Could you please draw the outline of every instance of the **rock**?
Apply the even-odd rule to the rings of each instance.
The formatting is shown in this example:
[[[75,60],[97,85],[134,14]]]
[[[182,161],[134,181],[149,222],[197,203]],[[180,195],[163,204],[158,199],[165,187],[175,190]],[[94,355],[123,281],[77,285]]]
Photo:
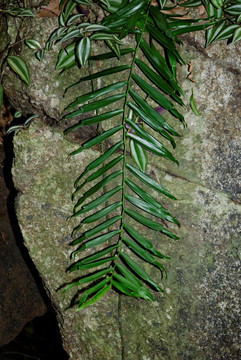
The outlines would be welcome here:
[[[73,360],[119,360],[123,359],[130,360],[178,360],[238,360],[240,356],[240,319],[238,275],[241,254],[238,249],[238,233],[240,229],[240,193],[238,180],[240,176],[240,112],[237,105],[240,94],[238,74],[240,73],[239,43],[227,46],[222,43],[216,43],[203,51],[204,39],[202,34],[186,36],[187,42],[181,52],[186,61],[194,62],[195,84],[186,79],[188,72],[186,66],[180,70],[179,75],[188,102],[193,88],[197,107],[203,116],[197,117],[188,109],[186,116],[187,129],[183,129],[175,120],[169,119],[183,136],[177,140],[175,156],[180,162],[179,166],[150,156],[147,172],[169,189],[179,199],[173,203],[161,197],[164,205],[180,220],[182,227],[177,232],[182,239],[176,241],[154,234],[148,230],[148,237],[163,253],[173,258],[165,264],[168,270],[168,280],[161,279],[160,273],[146,266],[146,270],[166,290],[166,294],[156,295],[156,301],[152,303],[119,295],[112,290],[99,302],[76,313],[74,303],[78,295],[75,288],[64,294],[61,289],[79,274],[68,274],[66,270],[71,264],[71,232],[77,221],[66,219],[71,215],[73,205],[70,200],[74,181],[89,162],[97,156],[98,149],[83,152],[76,157],[68,159],[68,155],[80,145],[73,142],[73,138],[64,138],[60,128],[47,126],[44,120],[35,120],[27,130],[20,131],[14,138],[15,156],[13,174],[15,185],[19,192],[17,200],[17,216],[26,246],[42,278],[57,313],[65,349]],[[11,81],[6,80],[5,87],[9,95],[14,95],[14,101],[25,113],[38,111],[40,115],[59,121],[63,109],[71,99],[67,97],[62,101],[63,88],[77,80],[73,70],[61,79],[55,72],[53,78],[44,70],[52,72],[57,57],[49,53],[43,63],[38,63],[30,53],[26,52],[31,67],[36,68],[32,84],[28,89],[19,81],[13,80],[14,75],[8,75]],[[42,29],[44,23],[35,24],[36,29]],[[90,90],[86,87],[80,87],[80,92]],[[86,132],[82,130],[79,136],[84,138]],[[49,34],[42,33],[43,40]]]
[[[240,263],[240,254],[238,248],[238,238],[240,210],[239,195],[235,184],[236,179],[227,173],[227,166],[231,174],[236,174],[237,169],[228,165],[237,159],[238,131],[232,132],[234,127],[238,129],[238,115],[234,98],[238,90],[235,77],[225,71],[221,61],[206,58],[194,50],[197,83],[194,89],[197,105],[203,116],[197,117],[189,110],[186,119],[189,128],[182,130],[183,136],[179,141],[175,154],[180,161],[179,167],[151,157],[147,172],[155,177],[179,199],[175,202],[163,200],[165,206],[178,217],[182,225],[178,232],[182,239],[176,241],[148,232],[148,237],[163,253],[172,257],[166,266],[168,270],[168,280],[161,279],[160,274],[147,266],[146,269],[167,292],[162,295],[156,295],[156,301],[152,303],[119,295],[112,291],[95,304],[76,313],[72,306],[77,297],[75,288],[64,294],[60,290],[76,276],[65,272],[71,264],[70,235],[76,221],[65,221],[72,211],[71,194],[73,190],[73,181],[97,155],[97,150],[89,150],[67,160],[68,154],[80,146],[63,137],[59,129],[48,127],[38,120],[33,123],[28,130],[20,131],[14,138],[15,161],[13,171],[14,181],[19,193],[17,204],[17,215],[26,246],[41,275],[59,316],[59,322],[65,349],[73,360],[104,359],[116,360],[124,358],[128,360],[142,359],[149,360],[197,359],[232,360],[239,358],[239,338],[240,332],[238,270]],[[222,78],[216,76],[210,84],[209,77],[213,65]],[[190,81],[184,80],[184,87],[190,97]],[[218,101],[226,103],[221,116]],[[208,76],[200,80],[205,71]],[[237,48],[232,45],[232,53]],[[220,88],[220,82],[226,85]],[[218,162],[223,166],[218,168]]]
[[[16,34],[18,34],[20,43],[17,47],[13,47],[11,54],[19,56],[26,62],[29,67],[31,82],[29,87],[7,66],[4,67],[3,85],[5,93],[14,109],[20,110],[25,116],[29,116],[38,113],[47,124],[56,124],[62,119],[65,107],[74,100],[76,91],[69,91],[65,93],[65,89],[69,86],[78,81],[79,77],[76,78],[76,68],[63,72],[55,69],[58,58],[58,54],[63,45],[60,44],[54,45],[51,51],[46,51],[43,60],[39,61],[35,55],[36,51],[28,48],[24,41],[20,41],[22,39],[35,39],[40,42],[41,46],[44,47],[50,35],[58,26],[58,16],[48,17],[29,17],[25,18],[25,26],[21,28],[19,19],[14,17],[8,17],[7,23],[3,23],[3,35],[0,44],[0,49],[3,49],[7,40],[13,45],[16,41]],[[91,83],[78,86],[78,92],[83,93],[87,91],[91,91]],[[68,121],[68,125],[63,121],[59,124],[63,129],[71,125],[71,121]],[[82,70],[82,76],[89,75],[88,67]],[[89,136],[93,136],[95,127],[89,127]]]
[[[21,239],[21,234],[19,234],[19,239],[15,238],[12,229],[8,215],[7,206],[7,198],[9,195],[9,191],[6,187],[3,176],[2,169],[0,169],[0,186],[1,184],[0,201],[1,205],[0,212],[0,289],[1,296],[0,301],[0,347],[12,341],[20,332],[27,322],[36,317],[44,315],[47,309],[34,278],[23,258],[23,255],[19,247],[19,242]],[[1,159],[3,153],[0,147],[0,153]],[[26,248],[25,250],[25,260],[26,258]]]
[[[74,293],[63,295],[60,288],[71,280],[66,271],[67,267],[71,264],[70,257],[72,250],[69,245],[73,222],[67,222],[67,217],[71,215],[72,211],[71,193],[73,188],[73,182],[68,180],[68,175],[75,167],[74,179],[84,165],[84,158],[88,161],[94,158],[96,152],[90,151],[77,159],[67,160],[69,152],[76,149],[76,144],[69,143],[57,129],[47,128],[37,120],[31,126],[29,131],[22,131],[16,136],[20,141],[15,149],[20,156],[15,158],[15,163],[13,172],[16,186],[20,193],[17,203],[19,221],[24,237],[29,238],[30,242],[26,241],[25,243],[29,250],[31,258],[35,258],[41,276],[48,290],[50,296],[59,316],[65,350],[76,360],[78,356],[98,358],[100,350],[105,358],[108,353],[109,358],[118,358],[120,344],[112,345],[119,335],[118,322],[109,315],[106,320],[106,312],[117,314],[117,304],[118,298],[114,292],[109,296],[110,300],[104,304],[103,314],[91,314],[93,310],[88,308],[85,312],[90,314],[92,320],[76,316],[74,309],[65,309],[69,306]],[[108,331],[105,327],[102,337],[98,338],[98,332],[91,331],[104,322],[109,323]],[[22,195],[29,188],[33,189],[34,193],[26,198]],[[20,152],[21,144],[26,144],[29,138],[31,145],[26,145],[30,151],[27,156],[25,145]],[[85,327],[87,331],[82,333],[82,341],[79,337],[79,329]],[[46,247],[45,241],[50,234],[51,239],[49,243],[50,247]],[[110,339],[110,343],[106,344],[105,331]],[[24,161],[24,167],[27,171],[24,175],[21,169]],[[45,174],[44,179],[40,176],[41,168]],[[73,166],[80,159],[80,167]],[[56,167],[60,170],[60,174],[55,173]],[[23,216],[21,221],[22,207],[24,207]],[[67,172],[64,177],[63,166]],[[45,143],[45,152],[41,147]],[[98,343],[95,349],[92,343]],[[44,219],[44,229],[41,223]],[[25,227],[22,222],[29,224]],[[64,308],[68,317],[63,312]],[[73,337],[73,331],[77,334]],[[23,177],[21,182],[19,176]],[[101,309],[103,305],[98,304]],[[101,350],[102,346],[107,348]],[[42,202],[42,195],[45,200]],[[29,232],[29,225],[32,231]],[[46,265],[49,270],[46,272]],[[60,268],[56,271],[56,266]],[[31,180],[35,178],[36,182]]]
[[[25,60],[30,70],[31,82],[29,87],[15,75],[13,71],[6,67],[3,82],[4,90],[14,108],[20,110],[25,116],[37,113],[46,118],[49,123],[52,118],[52,122],[58,121],[61,117],[61,113],[69,100],[68,96],[64,101],[63,96],[66,83],[66,79],[59,75],[60,71],[54,70],[57,60],[57,54],[58,50],[50,52],[46,52],[43,61],[39,61],[35,56],[35,51],[30,49],[22,41],[20,48],[15,50],[11,55],[16,55]],[[27,25],[23,31],[19,30],[19,19],[11,17],[8,21],[8,26],[7,31],[12,43],[14,43],[17,32],[20,38],[32,39],[33,38],[39,41],[43,47],[51,33],[58,23],[58,17],[46,18],[30,17],[26,19]],[[73,76],[68,76],[70,81],[74,82]],[[64,81],[65,85],[61,82]]]

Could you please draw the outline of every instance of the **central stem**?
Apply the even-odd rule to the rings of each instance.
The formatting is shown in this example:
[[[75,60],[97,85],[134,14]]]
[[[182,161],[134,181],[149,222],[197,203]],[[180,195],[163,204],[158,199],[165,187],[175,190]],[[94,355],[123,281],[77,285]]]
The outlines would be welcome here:
[[[145,28],[147,23],[151,1],[149,1],[147,10],[145,16],[145,21],[142,29],[139,34],[137,45],[135,51],[131,65],[126,92],[123,115],[122,123],[123,125],[123,138],[124,142],[123,147],[124,147],[123,152],[124,157],[123,158],[123,164],[122,187],[122,211],[121,224],[119,238],[118,243],[119,241],[119,246],[117,250],[117,258],[115,261],[114,268],[112,274],[113,275],[109,278],[112,280],[116,265],[118,262],[120,254],[122,250],[123,235],[124,229],[124,224],[125,208],[124,203],[125,203],[126,169],[127,148],[127,144],[126,127],[125,129],[127,114],[128,106],[127,101],[128,103],[128,100],[131,82],[138,51],[139,50]]]

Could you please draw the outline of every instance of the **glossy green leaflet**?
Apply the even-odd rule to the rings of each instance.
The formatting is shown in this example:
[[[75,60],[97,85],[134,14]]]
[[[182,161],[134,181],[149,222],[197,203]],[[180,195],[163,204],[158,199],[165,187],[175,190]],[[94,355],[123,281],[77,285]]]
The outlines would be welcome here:
[[[163,198],[176,199],[170,191],[150,176],[147,170],[149,153],[167,160],[178,163],[172,152],[176,145],[174,138],[180,135],[166,119],[165,111],[185,125],[184,119],[177,106],[183,105],[181,97],[182,91],[173,72],[173,64],[184,63],[177,50],[175,36],[165,15],[159,13],[149,0],[126,1],[101,22],[94,36],[90,33],[85,40],[77,40],[69,46],[66,53],[61,53],[56,67],[68,68],[70,63],[74,64],[78,62],[83,66],[89,61],[104,61],[113,57],[121,59],[119,63],[79,79],[76,83],[69,87],[67,91],[88,81],[92,84],[92,91],[77,97],[66,109],[65,120],[70,119],[85,113],[92,113],[78,123],[69,128],[66,132],[81,130],[85,126],[98,124],[100,131],[97,136],[89,140],[71,154],[73,156],[89,149],[101,146],[103,150],[92,163],[88,164],[75,183],[75,191],[73,197],[75,201],[73,217],[78,218],[79,224],[74,231],[75,237],[71,245],[78,246],[74,251],[74,262],[70,268],[71,271],[85,271],[84,276],[70,284],[67,289],[89,283],[88,288],[79,300],[78,310],[97,301],[112,288],[123,294],[148,300],[155,300],[152,291],[163,292],[162,286],[157,281],[153,280],[143,266],[143,262],[155,267],[157,272],[166,274],[164,263],[168,258],[143,234],[141,228],[150,229],[157,232],[160,239],[167,235],[171,241],[179,238],[161,222],[179,225],[178,220],[166,210],[162,203]],[[91,56],[90,49],[95,38],[104,40],[113,52]],[[136,32],[136,46],[126,50],[121,48],[121,42],[109,34],[124,36]],[[93,87],[96,80],[111,79],[111,75],[118,80],[108,85]],[[167,49],[171,62],[159,53],[158,46]],[[133,55],[126,64],[124,59],[128,53]],[[157,198],[148,193],[153,190],[159,194]],[[146,32],[150,37],[149,43],[143,38]],[[158,28],[158,33],[154,34],[154,22]],[[111,147],[106,147],[107,142],[111,142]],[[164,146],[163,139],[169,143]],[[85,254],[86,249],[92,251]],[[154,103],[160,107],[154,108]]]

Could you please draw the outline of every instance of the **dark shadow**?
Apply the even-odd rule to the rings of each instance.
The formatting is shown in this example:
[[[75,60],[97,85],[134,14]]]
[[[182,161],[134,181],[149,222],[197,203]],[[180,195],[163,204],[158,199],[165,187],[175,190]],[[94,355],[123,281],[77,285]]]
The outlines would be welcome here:
[[[0,348],[0,360],[27,360],[31,359],[42,360],[68,360],[69,358],[65,352],[62,347],[61,341],[56,324],[56,320],[55,315],[50,309],[44,316],[38,317],[27,323],[22,331],[13,341],[6,345]]]

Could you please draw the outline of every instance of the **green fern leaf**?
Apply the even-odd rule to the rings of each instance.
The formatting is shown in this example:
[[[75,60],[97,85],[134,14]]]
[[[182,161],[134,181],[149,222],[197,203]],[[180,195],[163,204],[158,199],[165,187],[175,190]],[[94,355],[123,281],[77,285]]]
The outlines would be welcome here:
[[[88,274],[68,285],[66,290],[90,282],[89,288],[83,292],[77,311],[94,303],[102,297],[112,288],[126,295],[153,301],[154,297],[150,289],[163,293],[162,287],[150,277],[142,265],[146,263],[167,274],[163,262],[170,258],[165,256],[136,228],[140,224],[147,228],[176,240],[178,237],[160,223],[160,219],[179,225],[179,221],[165,209],[160,200],[149,194],[147,190],[152,190],[173,200],[177,199],[166,188],[146,173],[148,162],[148,152],[174,162],[179,163],[167,146],[177,147],[174,138],[180,136],[162,114],[165,110],[185,124],[184,118],[173,104],[184,105],[180,97],[183,93],[175,76],[177,62],[184,63],[176,48],[177,39],[168,17],[152,6],[150,0],[131,0],[117,6],[102,3],[105,8],[110,7],[110,14],[100,23],[93,25],[81,23],[82,30],[95,33],[76,41],[60,53],[57,68],[65,69],[79,61],[81,65],[98,60],[104,61],[116,56],[120,58],[129,53],[133,54],[131,63],[119,64],[81,78],[66,90],[69,90],[84,82],[91,82],[93,91],[77,97],[65,110],[72,111],[64,116],[65,120],[90,112],[95,111],[95,115],[82,120],[65,131],[77,131],[83,127],[95,124],[99,125],[99,134],[71,153],[72,156],[101,144],[103,150],[104,143],[111,138],[113,145],[87,166],[75,182],[75,189],[73,197],[75,201],[73,217],[80,218],[79,224],[72,233],[76,236],[71,245],[79,247],[73,251],[73,257],[78,260],[69,268],[70,272],[86,270]],[[112,51],[105,54],[90,56],[91,43],[96,39],[104,39]],[[94,89],[94,83],[96,79],[110,78],[124,73],[123,80]],[[121,49],[121,39],[129,34],[136,34],[136,44],[134,48]],[[64,7],[63,20],[68,22],[71,15],[72,4]],[[101,126],[109,121],[109,125],[114,117],[119,122],[118,126],[108,126],[108,130],[103,131]],[[162,57],[153,39],[162,46],[168,58]],[[153,108],[153,101],[162,109],[161,114]],[[84,41],[88,51],[84,52],[79,46]],[[82,234],[78,234],[86,224],[88,228]],[[144,39],[144,33],[149,36],[149,42]],[[168,146],[162,143],[163,137],[167,140]],[[165,1],[161,1],[159,7],[165,6]],[[91,249],[91,253],[85,253],[85,249]],[[80,253],[85,256],[78,259]],[[133,160],[138,168],[132,165]]]

